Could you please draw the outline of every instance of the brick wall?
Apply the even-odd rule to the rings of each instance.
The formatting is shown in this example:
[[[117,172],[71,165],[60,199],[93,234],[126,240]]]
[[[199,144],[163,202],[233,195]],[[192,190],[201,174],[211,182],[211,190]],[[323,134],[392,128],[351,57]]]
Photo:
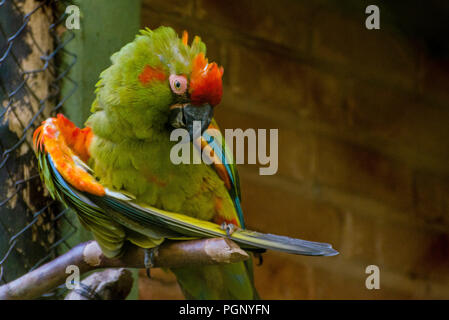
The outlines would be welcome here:
[[[223,103],[216,109],[216,116],[222,128],[279,128],[279,172],[273,176],[259,176],[257,165],[240,165],[244,209],[248,228],[331,243],[342,253],[336,257],[304,257],[271,252],[264,255],[264,265],[255,268],[257,288],[263,298],[281,299],[376,298],[449,298],[449,107],[449,63],[432,56],[420,42],[405,35],[394,24],[394,19],[382,20],[389,15],[388,8],[381,8],[381,30],[366,30],[364,7],[336,5],[334,1],[261,0],[257,1],[227,0],[144,0],[142,14],[142,26],[154,28],[160,25],[172,26],[179,32],[185,29],[201,36],[208,46],[208,58],[225,66]],[[167,298],[182,298],[172,276],[157,270],[152,281],[141,277],[140,295],[144,299]],[[371,264],[379,265],[381,273],[381,290],[365,289],[365,267]]]

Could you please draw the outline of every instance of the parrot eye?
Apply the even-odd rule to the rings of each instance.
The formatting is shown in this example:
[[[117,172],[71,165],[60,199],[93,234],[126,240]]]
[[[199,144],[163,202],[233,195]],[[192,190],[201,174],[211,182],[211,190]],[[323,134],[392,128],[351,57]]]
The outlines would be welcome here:
[[[179,75],[170,75],[169,80],[170,85],[171,89],[175,94],[180,95],[184,94],[186,92],[187,88],[187,80],[185,76]]]

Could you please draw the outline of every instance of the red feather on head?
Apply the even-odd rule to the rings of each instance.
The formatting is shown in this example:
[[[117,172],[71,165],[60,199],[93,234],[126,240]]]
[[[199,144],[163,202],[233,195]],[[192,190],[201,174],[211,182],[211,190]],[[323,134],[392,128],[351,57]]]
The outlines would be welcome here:
[[[222,96],[222,77],[224,70],[215,63],[208,63],[208,62],[203,53],[200,53],[194,58],[192,71],[190,79],[190,95],[192,104],[197,105],[208,103],[214,107],[220,103]]]

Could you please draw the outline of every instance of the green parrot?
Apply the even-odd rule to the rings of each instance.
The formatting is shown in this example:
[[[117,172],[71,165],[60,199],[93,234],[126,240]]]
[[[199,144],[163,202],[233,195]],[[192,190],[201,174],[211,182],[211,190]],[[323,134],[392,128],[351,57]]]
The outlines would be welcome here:
[[[210,237],[229,237],[245,250],[256,251],[270,249],[305,255],[334,255],[338,253],[328,244],[308,241],[246,230],[240,201],[241,197],[238,174],[228,149],[213,117],[213,110],[221,101],[223,68],[206,60],[206,45],[196,36],[189,46],[186,31],[181,38],[170,27],[160,27],[154,30],[142,30],[133,41],[111,56],[112,65],[101,73],[96,88],[96,96],[85,129],[78,128],[62,115],[48,119],[35,131],[34,140],[41,176],[52,196],[75,210],[83,226],[90,230],[106,256],[119,257],[129,243],[151,250],[167,239],[177,240]],[[195,299],[257,299],[258,295],[254,285],[251,260],[239,263],[185,267],[172,269],[186,298]],[[212,164],[173,163],[170,157],[173,148],[178,142],[170,138],[172,131],[183,127],[188,132],[189,144],[195,152],[207,151]],[[201,121],[199,126],[194,125],[194,121]]]

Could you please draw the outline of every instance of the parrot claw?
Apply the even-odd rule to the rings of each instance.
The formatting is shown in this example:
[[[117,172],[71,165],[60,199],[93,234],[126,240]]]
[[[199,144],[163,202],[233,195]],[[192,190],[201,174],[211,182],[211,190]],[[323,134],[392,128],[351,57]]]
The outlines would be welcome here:
[[[154,247],[152,248],[145,248],[144,251],[144,265],[146,269],[146,273],[148,278],[151,279],[151,275],[150,271],[154,266],[154,256],[155,252],[157,254],[158,247]]]
[[[74,289],[73,291],[79,295],[90,300],[103,300],[102,296],[98,294],[95,290],[87,285],[81,282],[78,283],[79,287]]]
[[[229,224],[225,222],[224,221],[221,225],[221,228],[226,231],[227,238],[228,237],[229,237],[236,231],[237,227],[233,224]]]

